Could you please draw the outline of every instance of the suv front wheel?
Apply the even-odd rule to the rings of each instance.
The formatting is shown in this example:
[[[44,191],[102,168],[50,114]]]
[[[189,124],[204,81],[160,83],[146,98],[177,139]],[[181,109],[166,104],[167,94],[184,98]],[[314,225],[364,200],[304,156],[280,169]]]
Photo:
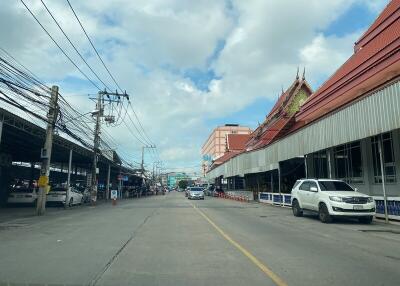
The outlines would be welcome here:
[[[293,200],[292,206],[292,210],[293,214],[295,217],[299,217],[303,216],[303,210],[301,209],[299,204],[297,200]]]
[[[319,213],[318,213],[320,221],[324,223],[330,223],[332,222],[332,218],[330,214],[329,213],[327,206],[323,203],[321,203],[319,207]]]

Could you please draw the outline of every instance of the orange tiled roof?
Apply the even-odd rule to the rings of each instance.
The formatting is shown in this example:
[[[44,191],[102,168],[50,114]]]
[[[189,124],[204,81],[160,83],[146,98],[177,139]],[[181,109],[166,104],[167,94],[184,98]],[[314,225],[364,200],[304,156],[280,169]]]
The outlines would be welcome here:
[[[240,151],[245,149],[246,142],[249,140],[250,136],[250,134],[227,134],[227,150],[230,151]]]

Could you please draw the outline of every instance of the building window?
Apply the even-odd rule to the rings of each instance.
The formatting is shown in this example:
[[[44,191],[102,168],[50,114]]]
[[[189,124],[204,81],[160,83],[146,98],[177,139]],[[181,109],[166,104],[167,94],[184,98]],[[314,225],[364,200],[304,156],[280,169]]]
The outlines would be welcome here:
[[[328,177],[328,173],[327,164],[328,164],[327,160],[327,156],[326,151],[320,151],[313,154],[314,169],[314,173],[316,178],[326,178]]]
[[[336,178],[344,180],[350,183],[363,183],[363,172],[362,161],[361,146],[360,142],[356,142],[348,144],[342,145],[334,148],[335,172]]]
[[[377,136],[372,137],[371,144],[372,142],[373,169],[374,167],[374,183],[382,183],[382,177],[380,161],[379,146],[379,139],[382,143],[382,151],[384,174],[385,178],[385,182],[390,183],[396,183],[396,175],[395,158],[394,156],[392,134],[389,131],[388,133],[381,134]]]

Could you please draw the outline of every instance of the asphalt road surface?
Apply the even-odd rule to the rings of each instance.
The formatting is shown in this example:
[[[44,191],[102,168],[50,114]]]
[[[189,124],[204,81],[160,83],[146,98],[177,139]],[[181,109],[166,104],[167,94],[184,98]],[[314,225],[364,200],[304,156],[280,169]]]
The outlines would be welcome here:
[[[230,285],[388,285],[400,285],[400,226],[375,222],[371,225],[362,225],[355,221],[340,221],[328,225],[320,223],[315,216],[293,217],[290,209],[276,207],[255,203],[245,203],[208,197],[203,201],[188,201],[182,193],[171,193],[167,195],[122,201],[116,206],[104,204],[93,207],[76,207],[69,210],[51,210],[43,218],[25,215],[13,216],[12,212],[23,212],[23,209],[10,209],[1,211],[6,216],[0,216],[0,285],[174,285]]]

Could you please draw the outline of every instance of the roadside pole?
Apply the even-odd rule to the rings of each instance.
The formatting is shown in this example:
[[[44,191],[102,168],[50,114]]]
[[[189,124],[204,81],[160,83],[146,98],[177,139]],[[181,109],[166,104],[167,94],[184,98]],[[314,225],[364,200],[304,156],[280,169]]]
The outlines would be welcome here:
[[[46,197],[49,187],[48,182],[49,184],[50,167],[52,147],[55,124],[58,114],[57,106],[58,98],[58,86],[52,86],[51,90],[51,94],[49,111],[47,116],[48,122],[46,132],[46,137],[44,147],[42,150],[41,155],[42,161],[40,173],[40,177],[38,181],[39,188],[38,197],[36,208],[36,215],[42,215],[45,213]]]
[[[120,166],[119,175],[118,190],[118,198],[121,199],[122,199],[122,186],[121,184],[122,180],[121,165]]]
[[[106,200],[108,200],[110,192],[109,186],[110,184],[110,163],[108,166],[107,178],[106,187]]]
[[[92,205],[95,205],[97,198],[97,164],[99,156],[101,155],[100,150],[100,138],[101,120],[103,116],[105,121],[112,124],[115,120],[114,116],[104,116],[104,95],[106,95],[108,99],[107,100],[108,103],[115,102],[120,103],[120,99],[121,97],[129,99],[129,95],[125,92],[121,94],[117,92],[109,92],[106,90],[102,91],[99,91],[97,96],[96,110],[91,114],[96,116],[96,121],[94,133],[94,140],[93,157],[91,185],[91,201]],[[96,100],[96,98],[92,99]]]
[[[281,206],[285,205],[284,204],[284,201],[281,190],[281,169],[279,163],[278,164],[278,186],[279,194],[281,202]]]
[[[331,155],[331,151],[329,148],[327,151],[328,167],[328,174],[330,179],[332,179],[332,168]]]
[[[72,166],[72,159],[73,153],[72,149],[70,149],[69,156],[68,174],[67,179],[67,183],[66,198],[64,207],[67,208],[68,208],[69,204],[68,206],[70,195],[70,182]]]
[[[93,206],[96,202],[97,198],[97,166],[99,143],[100,126],[102,113],[102,104],[101,100],[102,98],[102,94],[100,91],[98,94],[96,108],[96,122],[94,134],[94,140],[93,159],[92,168],[91,189],[91,202]]]
[[[385,186],[385,178],[383,162],[382,146],[382,142],[381,138],[379,138],[378,143],[378,148],[380,159],[381,176],[383,193],[384,201],[384,208],[385,222],[388,223],[388,213],[387,202],[387,198]]]
[[[141,165],[141,170],[143,176],[144,173],[144,150],[145,146],[142,146],[142,150]]]
[[[304,159],[305,169],[305,177],[307,180],[308,176],[308,172],[307,159],[307,155],[304,155]]]

